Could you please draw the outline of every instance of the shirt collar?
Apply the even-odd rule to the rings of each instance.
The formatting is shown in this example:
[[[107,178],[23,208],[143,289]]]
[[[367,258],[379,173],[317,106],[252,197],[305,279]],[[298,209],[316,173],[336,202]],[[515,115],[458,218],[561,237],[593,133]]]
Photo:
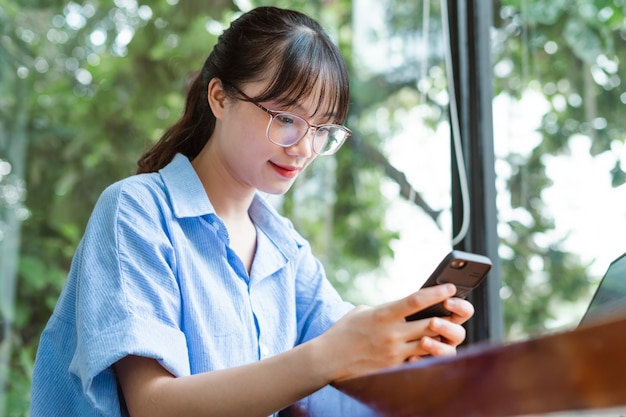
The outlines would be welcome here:
[[[216,215],[215,211],[197,174],[188,158],[181,154],[176,154],[172,161],[159,171],[167,190],[174,215],[178,218],[197,217],[211,214]],[[293,229],[291,223],[277,213],[264,198],[257,193],[253,200],[249,211],[251,218],[255,224],[283,254],[287,258],[292,257],[305,242]]]
[[[305,243],[303,238],[295,232],[291,223],[285,218],[278,214],[274,208],[262,197],[256,193],[248,213],[255,224],[282,253],[287,258],[294,256]]]
[[[178,218],[193,217],[197,217],[216,212],[209,200],[202,183],[188,158],[181,154],[176,154],[172,161],[159,172],[167,190],[174,215]]]

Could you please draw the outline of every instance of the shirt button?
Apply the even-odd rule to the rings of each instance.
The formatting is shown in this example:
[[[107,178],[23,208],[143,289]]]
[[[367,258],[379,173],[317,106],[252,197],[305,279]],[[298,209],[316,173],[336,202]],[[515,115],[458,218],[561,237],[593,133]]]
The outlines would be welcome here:
[[[267,346],[263,345],[261,345],[261,353],[264,357],[269,355],[269,350]]]

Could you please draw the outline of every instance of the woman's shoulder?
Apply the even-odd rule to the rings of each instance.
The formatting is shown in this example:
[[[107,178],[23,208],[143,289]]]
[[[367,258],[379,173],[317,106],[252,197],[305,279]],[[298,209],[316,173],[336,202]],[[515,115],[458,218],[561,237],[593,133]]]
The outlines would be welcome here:
[[[118,210],[142,211],[161,210],[167,205],[167,198],[165,188],[162,179],[158,173],[149,173],[147,174],[139,174],[128,177],[118,181],[108,186],[102,193],[99,199],[96,207],[103,206],[110,208],[114,207]]]

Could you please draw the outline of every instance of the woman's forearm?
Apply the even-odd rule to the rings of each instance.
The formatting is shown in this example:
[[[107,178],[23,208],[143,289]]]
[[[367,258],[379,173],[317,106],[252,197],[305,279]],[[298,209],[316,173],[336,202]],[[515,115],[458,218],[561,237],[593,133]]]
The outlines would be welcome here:
[[[331,382],[332,376],[328,367],[323,366],[324,360],[314,340],[282,354],[243,366],[176,378],[167,371],[154,359],[132,356],[128,356],[117,363],[116,368],[128,408],[132,417],[187,416],[262,416],[267,416],[286,407]]]

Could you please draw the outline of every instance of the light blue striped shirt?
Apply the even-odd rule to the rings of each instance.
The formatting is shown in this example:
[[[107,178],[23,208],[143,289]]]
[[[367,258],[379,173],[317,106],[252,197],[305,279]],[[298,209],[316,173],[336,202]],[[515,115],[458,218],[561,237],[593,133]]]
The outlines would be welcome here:
[[[31,401],[31,416],[128,416],[120,397],[112,364],[130,354],[153,358],[177,377],[247,364],[284,351],[321,334],[353,307],[342,300],[326,279],[322,266],[311,253],[308,243],[258,194],[248,211],[257,229],[257,249],[250,273],[229,246],[229,236],[223,223],[217,216],[196,173],[186,157],[178,154],[172,162],[158,173],[132,176],[107,188],[99,199],[74,258],[65,288],[41,337],[34,370]]]

